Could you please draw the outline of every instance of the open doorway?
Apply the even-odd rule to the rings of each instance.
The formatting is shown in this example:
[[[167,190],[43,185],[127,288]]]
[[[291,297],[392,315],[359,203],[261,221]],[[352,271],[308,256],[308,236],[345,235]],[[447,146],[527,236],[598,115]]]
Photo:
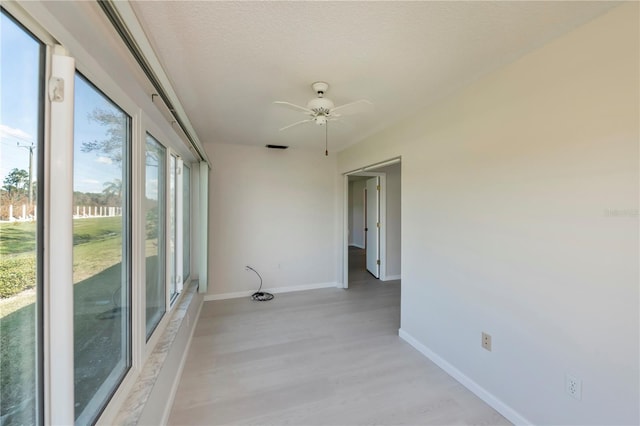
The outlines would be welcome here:
[[[350,284],[356,283],[400,280],[401,276],[401,167],[399,159],[373,166],[345,175],[345,205],[344,266],[343,287],[348,288]]]

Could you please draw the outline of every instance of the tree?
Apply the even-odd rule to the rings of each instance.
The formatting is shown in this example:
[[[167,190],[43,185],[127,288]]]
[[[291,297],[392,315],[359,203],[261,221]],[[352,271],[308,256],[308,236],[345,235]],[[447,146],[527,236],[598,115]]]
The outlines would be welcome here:
[[[111,182],[106,182],[102,185],[104,186],[103,192],[106,196],[108,202],[112,200],[119,204],[121,201],[122,187],[122,183],[121,179],[115,179]]]
[[[27,171],[22,169],[14,168],[5,178],[3,181],[3,188],[8,192],[9,196],[16,195],[16,193],[25,192],[28,190],[29,184],[29,175]]]
[[[96,108],[88,114],[88,120],[97,123],[106,128],[106,137],[100,140],[88,141],[82,142],[81,151],[87,153],[95,153],[107,157],[115,164],[120,165],[122,164],[124,148],[126,146],[128,127],[127,118],[125,114],[114,108],[110,109]],[[163,158],[163,149],[160,145],[147,150],[146,155],[146,161],[148,166],[158,166],[161,158]]]
[[[120,111],[113,109],[105,109],[97,108],[87,115],[90,121],[94,121],[106,127],[107,138],[101,140],[87,141],[82,143],[81,150],[86,153],[94,152],[105,156],[111,159],[115,164],[121,164],[123,157],[123,148],[125,145],[127,134],[127,127],[126,116]]]

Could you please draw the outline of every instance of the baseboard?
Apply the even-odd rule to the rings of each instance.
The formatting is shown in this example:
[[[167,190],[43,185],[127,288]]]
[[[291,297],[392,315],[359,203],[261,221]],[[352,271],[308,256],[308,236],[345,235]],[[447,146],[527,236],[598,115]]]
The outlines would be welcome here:
[[[365,246],[363,245],[352,243],[350,243],[349,246],[351,246],[361,249],[365,249]]]
[[[189,351],[193,337],[203,304],[204,300],[203,298],[199,304],[196,314],[189,325],[191,328],[188,340],[181,360],[178,367],[175,378],[170,391],[162,418],[161,425],[167,425],[175,397],[182,375],[183,370]],[[193,296],[197,298],[197,293]]]
[[[235,292],[216,294],[204,294],[204,302],[209,301],[222,300],[238,298],[247,297],[253,293],[250,291],[243,291],[241,292]]]
[[[478,384],[455,367],[425,346],[408,333],[399,328],[399,337],[404,340],[437,365],[490,406],[493,408],[515,425],[532,425],[533,423],[529,421],[512,408]]]
[[[399,280],[401,279],[401,275],[388,275],[381,281],[386,281]]]
[[[264,289],[265,292],[269,292],[274,294],[317,289],[335,287],[339,287],[339,284],[335,282],[329,282],[327,283],[319,283],[303,285],[270,288]],[[231,299],[235,298],[250,297],[256,290],[252,290],[250,291],[235,292],[216,294],[208,294],[204,296],[204,301],[210,301]]]

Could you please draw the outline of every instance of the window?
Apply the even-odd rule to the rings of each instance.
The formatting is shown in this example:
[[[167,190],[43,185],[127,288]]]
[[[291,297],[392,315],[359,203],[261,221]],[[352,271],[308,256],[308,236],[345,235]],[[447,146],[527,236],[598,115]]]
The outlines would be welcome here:
[[[130,259],[129,176],[131,129],[131,118],[78,73],[75,80],[74,157],[74,209],[73,232],[74,330],[75,416],[78,424],[93,423],[111,397],[131,365]]]
[[[191,231],[191,224],[190,217],[191,213],[190,204],[190,169],[185,163],[183,166],[183,241],[183,269],[184,283],[190,277],[190,247],[191,241],[190,237]]]
[[[165,234],[165,221],[166,199],[165,193],[166,159],[166,149],[148,133],[146,137],[145,172],[145,198],[144,202],[145,226],[146,292],[146,334],[147,340],[165,313],[166,300],[165,285],[166,278],[165,255],[166,251]]]
[[[0,177],[2,184],[0,191],[0,423],[5,424],[43,424],[42,395],[42,296],[42,207],[43,194],[38,188],[43,176],[42,150],[43,142],[43,80],[44,46],[3,11],[0,15],[1,88],[0,93]]]
[[[169,268],[169,279],[170,283],[169,290],[169,299],[172,303],[174,301],[178,293],[176,276],[177,272],[177,185],[177,178],[178,174],[177,169],[177,159],[175,155],[170,155],[169,172]]]

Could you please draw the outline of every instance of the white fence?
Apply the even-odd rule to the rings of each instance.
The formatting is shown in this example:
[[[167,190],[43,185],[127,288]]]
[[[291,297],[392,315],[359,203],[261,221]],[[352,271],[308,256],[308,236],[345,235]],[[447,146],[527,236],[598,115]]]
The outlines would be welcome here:
[[[122,207],[94,206],[76,206],[75,210],[74,219],[84,218],[101,217],[105,217],[122,216]]]
[[[75,211],[73,215],[74,219],[88,218],[109,217],[122,216],[122,207],[96,206],[75,206]],[[26,204],[16,206],[12,205],[8,205],[8,215],[2,218],[1,222],[24,222],[37,220],[36,219],[37,206],[30,207]]]

